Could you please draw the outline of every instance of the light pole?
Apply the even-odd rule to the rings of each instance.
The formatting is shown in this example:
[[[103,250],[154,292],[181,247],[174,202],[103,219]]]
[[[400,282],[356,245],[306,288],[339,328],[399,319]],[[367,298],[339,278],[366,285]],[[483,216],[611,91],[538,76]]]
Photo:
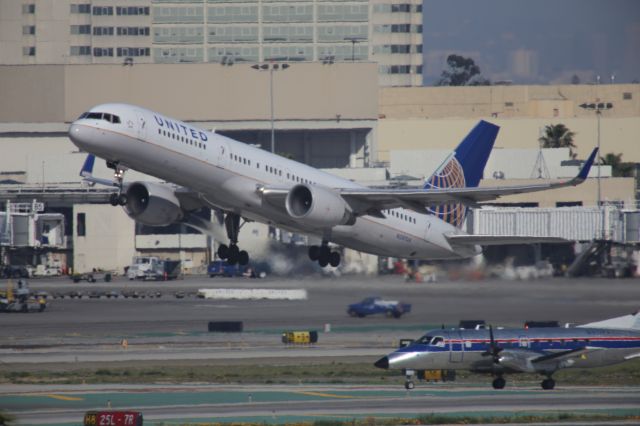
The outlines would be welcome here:
[[[260,71],[264,71],[268,70],[270,75],[269,93],[270,101],[270,113],[271,135],[271,152],[275,154],[275,141],[274,118],[274,104],[273,81],[273,75],[274,71],[285,70],[291,66],[286,63],[278,64],[280,63],[264,63],[262,64],[255,64],[251,66],[251,68]]]
[[[352,62],[355,62],[355,44],[364,39],[360,37],[345,37],[344,40],[351,41],[352,45],[352,59],[351,57]]]
[[[586,110],[591,110],[595,111],[597,120],[597,146],[599,155],[602,155],[600,148],[600,142],[601,128],[600,121],[601,115],[603,110],[608,110],[614,107],[612,103],[597,102],[592,103],[584,103],[579,106]],[[600,208],[601,202],[601,167],[600,161],[598,161],[597,168],[597,204]]]

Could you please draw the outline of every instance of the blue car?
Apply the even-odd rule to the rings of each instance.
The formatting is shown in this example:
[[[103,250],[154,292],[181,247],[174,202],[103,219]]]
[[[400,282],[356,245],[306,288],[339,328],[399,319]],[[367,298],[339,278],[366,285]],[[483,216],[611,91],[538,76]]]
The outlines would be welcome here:
[[[397,301],[383,299],[379,297],[369,297],[362,300],[361,302],[349,305],[347,311],[350,316],[355,317],[363,317],[374,314],[384,314],[388,317],[398,318],[411,311],[411,305]]]

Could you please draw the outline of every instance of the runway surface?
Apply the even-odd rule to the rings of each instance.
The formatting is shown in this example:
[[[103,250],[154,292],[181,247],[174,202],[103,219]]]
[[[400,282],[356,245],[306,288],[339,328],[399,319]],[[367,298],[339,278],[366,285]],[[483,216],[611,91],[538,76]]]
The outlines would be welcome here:
[[[483,319],[494,325],[520,326],[527,320],[552,320],[579,324],[632,313],[640,308],[640,284],[639,280],[559,279],[524,281],[489,280],[472,282],[407,283],[400,277],[317,277],[294,279],[269,278],[260,280],[194,277],[172,282],[132,282],[120,279],[110,283],[73,283],[67,279],[31,280],[31,289],[52,293],[106,291],[136,291],[141,294],[162,292],[162,298],[92,298],[51,300],[46,312],[2,315],[0,333],[0,371],[78,368],[95,368],[149,362],[179,363],[188,360],[218,364],[298,364],[339,361],[369,363],[394,349],[400,338],[417,338],[430,328],[456,325],[460,319]],[[285,419],[380,415],[417,415],[434,412],[480,412],[490,407],[493,411],[581,410],[596,409],[611,413],[640,408],[640,387],[574,387],[565,382],[554,392],[542,392],[535,386],[494,392],[486,386],[467,388],[451,386],[421,386],[407,395],[400,379],[390,388],[364,387],[280,386],[207,386],[139,387],[134,393],[144,399],[132,398],[129,386],[51,388],[46,395],[70,396],[79,400],[29,394],[35,389],[10,384],[0,387],[0,405],[18,413],[21,424],[73,424],[86,409],[106,406],[106,399],[132,401],[130,405],[143,409],[146,419],[184,419],[208,421],[217,417],[273,422]],[[308,290],[308,299],[300,301],[266,300],[207,300],[194,297],[199,288],[264,288]],[[355,319],[346,314],[346,306],[372,294],[413,304],[412,312],[399,319],[376,316]],[[306,347],[285,347],[279,339],[283,330],[319,330],[319,343]],[[243,321],[244,333],[208,333],[208,321]],[[176,292],[184,292],[185,298],[173,297]],[[225,402],[220,399],[222,394],[234,400]],[[124,339],[128,344],[126,350],[121,344]],[[323,332],[328,323],[331,332]]]
[[[203,422],[226,421],[244,421],[278,423],[306,420],[347,419],[370,416],[393,417],[416,417],[433,413],[443,413],[459,415],[489,416],[510,413],[548,414],[562,411],[619,414],[640,414],[640,394],[637,388],[609,388],[605,390],[589,387],[571,387],[551,392],[524,387],[501,391],[489,390],[485,388],[444,385],[430,385],[408,392],[388,387],[318,386],[193,386],[50,386],[36,390],[28,387],[0,386],[0,405],[17,414],[21,423],[50,425],[75,424],[88,409],[106,408],[108,403],[115,409],[139,410],[144,413],[145,424],[176,421]]]

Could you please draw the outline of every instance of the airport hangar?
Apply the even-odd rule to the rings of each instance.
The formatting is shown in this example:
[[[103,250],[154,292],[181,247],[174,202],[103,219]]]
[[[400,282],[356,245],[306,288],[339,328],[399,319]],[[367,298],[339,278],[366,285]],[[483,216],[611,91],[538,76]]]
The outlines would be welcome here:
[[[640,163],[640,151],[634,149],[640,129],[640,85],[595,85],[452,87],[378,87],[376,63],[362,62],[329,64],[297,62],[270,74],[243,63],[226,66],[216,64],[54,65],[0,66],[0,124],[2,201],[31,204],[33,198],[44,203],[46,212],[61,213],[60,227],[38,224],[36,219],[42,215],[29,206],[19,205],[28,229],[22,230],[5,218],[2,229],[4,262],[10,257],[13,263],[55,263],[82,272],[97,268],[122,271],[136,253],[183,259],[186,271],[201,272],[213,253],[211,239],[176,226],[161,230],[137,226],[120,210],[107,205],[107,189],[81,187],[78,172],[85,157],[67,138],[68,124],[95,104],[117,101],[137,104],[270,150],[271,138],[271,98],[276,152],[368,185],[418,185],[481,118],[502,126],[495,148],[486,168],[484,185],[522,184],[527,179],[567,178],[576,174],[580,163],[570,162],[568,149],[539,149],[538,138],[543,126],[562,122],[575,132],[578,157],[583,159],[598,142],[596,129],[599,118],[601,152],[624,153],[623,161]],[[500,199],[500,205],[542,207],[597,205],[597,179],[590,179],[580,187]],[[600,167],[601,199],[628,210],[635,208],[638,184],[635,178],[612,178],[610,166]],[[272,234],[262,225],[248,224],[240,235],[254,253],[268,253]],[[614,106],[597,117],[593,111],[583,110],[579,105],[596,101],[610,103]],[[346,258],[357,259],[372,271],[377,269],[377,258],[353,253]],[[95,175],[110,177],[111,172],[100,161]],[[129,170],[125,178],[130,181],[150,178]],[[605,233],[603,227],[586,232]],[[290,241],[289,236],[277,234],[281,240]],[[596,167],[589,177],[598,176]]]

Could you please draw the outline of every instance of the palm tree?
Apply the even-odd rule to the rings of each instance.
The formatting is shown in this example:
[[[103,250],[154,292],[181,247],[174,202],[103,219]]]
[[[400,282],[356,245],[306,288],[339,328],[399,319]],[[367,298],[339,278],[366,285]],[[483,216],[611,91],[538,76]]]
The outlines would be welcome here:
[[[632,177],[635,166],[633,163],[623,162],[622,159],[622,153],[618,154],[612,153],[607,153],[604,157],[600,157],[600,164],[605,165],[610,165],[612,168],[612,177]]]
[[[573,137],[575,136],[575,132],[570,131],[564,124],[553,124],[545,126],[544,135],[538,139],[542,146],[542,148],[569,148],[570,157],[575,160],[577,154],[572,151],[576,146],[573,141]]]

